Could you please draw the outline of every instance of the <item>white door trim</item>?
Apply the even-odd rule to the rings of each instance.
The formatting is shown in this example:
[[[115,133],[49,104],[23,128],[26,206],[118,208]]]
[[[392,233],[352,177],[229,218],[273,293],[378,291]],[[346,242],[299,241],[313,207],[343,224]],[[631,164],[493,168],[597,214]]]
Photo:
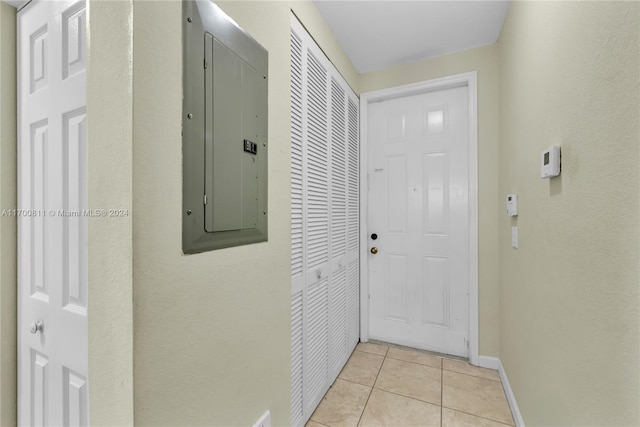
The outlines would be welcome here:
[[[369,294],[368,271],[368,193],[367,142],[368,108],[369,104],[389,99],[413,95],[456,87],[467,87],[468,93],[468,115],[469,137],[468,141],[469,159],[469,313],[469,360],[471,364],[478,365],[479,348],[478,343],[478,187],[478,169],[477,165],[478,155],[477,106],[477,72],[473,71],[437,79],[375,91],[360,94],[360,133],[361,137],[360,152],[360,227],[360,265],[361,287],[360,333],[361,341],[365,342],[369,340]]]

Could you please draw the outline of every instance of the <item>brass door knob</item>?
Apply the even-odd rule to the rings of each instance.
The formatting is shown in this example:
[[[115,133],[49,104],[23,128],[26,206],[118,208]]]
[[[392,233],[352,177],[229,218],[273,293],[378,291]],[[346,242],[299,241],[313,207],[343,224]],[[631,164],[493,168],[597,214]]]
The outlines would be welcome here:
[[[377,247],[372,247],[370,251],[373,254],[377,254],[378,250]]]

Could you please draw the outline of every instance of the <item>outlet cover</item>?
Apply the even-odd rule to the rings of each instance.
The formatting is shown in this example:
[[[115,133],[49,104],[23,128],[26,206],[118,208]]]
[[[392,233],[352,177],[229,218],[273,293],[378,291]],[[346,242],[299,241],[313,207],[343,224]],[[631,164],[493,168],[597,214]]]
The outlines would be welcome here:
[[[253,427],[271,427],[271,415],[269,410],[268,410],[254,423]]]

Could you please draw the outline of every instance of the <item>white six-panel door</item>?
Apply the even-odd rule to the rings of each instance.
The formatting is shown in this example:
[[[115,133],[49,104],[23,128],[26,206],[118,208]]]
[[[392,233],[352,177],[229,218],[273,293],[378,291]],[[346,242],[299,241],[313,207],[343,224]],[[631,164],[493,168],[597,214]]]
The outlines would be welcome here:
[[[83,426],[89,425],[87,369],[87,215],[86,126],[87,121],[85,79],[86,39],[86,10],[84,1],[33,1],[18,13],[18,101],[19,105],[18,178],[18,409],[19,425],[42,426],[46,425]]]
[[[368,199],[368,249],[376,247],[377,253],[368,252],[370,305],[370,338],[461,356],[468,356],[469,305],[469,173],[467,87],[461,87],[369,103],[367,137],[369,190]]]

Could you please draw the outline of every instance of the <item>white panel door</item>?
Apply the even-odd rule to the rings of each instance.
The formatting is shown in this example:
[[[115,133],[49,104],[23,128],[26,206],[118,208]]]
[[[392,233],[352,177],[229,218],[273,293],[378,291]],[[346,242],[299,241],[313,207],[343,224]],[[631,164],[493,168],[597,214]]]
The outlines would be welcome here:
[[[368,116],[369,232],[368,241],[370,248],[377,247],[377,253],[369,253],[370,321],[370,336],[374,339],[461,356],[468,356],[469,187],[468,158],[468,120],[467,87],[461,87],[388,100],[370,104]]]
[[[18,101],[19,105],[18,178],[18,406],[20,425],[41,426],[47,425],[84,426],[89,424],[87,370],[87,225],[86,156],[87,152],[85,70],[86,48],[86,10],[84,1],[34,1],[18,13]]]

